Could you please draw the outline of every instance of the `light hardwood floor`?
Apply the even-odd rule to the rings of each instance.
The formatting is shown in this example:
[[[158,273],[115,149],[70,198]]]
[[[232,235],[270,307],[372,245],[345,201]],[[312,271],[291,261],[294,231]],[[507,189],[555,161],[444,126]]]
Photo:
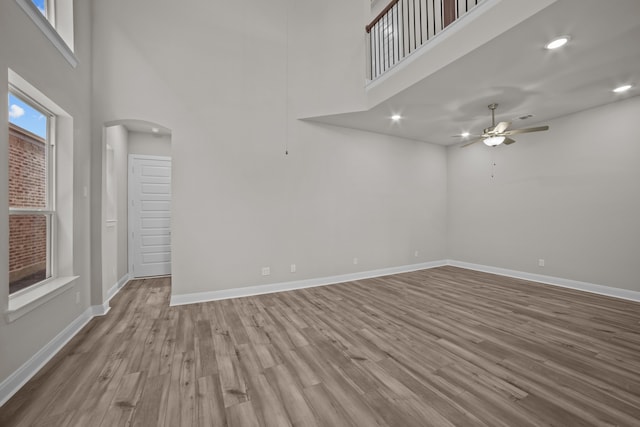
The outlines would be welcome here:
[[[0,409],[0,426],[246,426],[509,426],[640,426],[640,304],[451,267],[440,268],[289,292],[169,308],[170,280],[158,279],[131,281],[112,301],[108,315],[92,320],[53,360]]]

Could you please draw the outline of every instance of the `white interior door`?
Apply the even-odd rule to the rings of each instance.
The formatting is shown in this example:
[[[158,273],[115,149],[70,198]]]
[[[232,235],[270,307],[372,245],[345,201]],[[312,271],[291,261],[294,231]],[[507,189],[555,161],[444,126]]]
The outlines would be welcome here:
[[[129,260],[132,277],[140,277],[166,275],[171,274],[171,159],[167,157],[134,155],[129,155]]]

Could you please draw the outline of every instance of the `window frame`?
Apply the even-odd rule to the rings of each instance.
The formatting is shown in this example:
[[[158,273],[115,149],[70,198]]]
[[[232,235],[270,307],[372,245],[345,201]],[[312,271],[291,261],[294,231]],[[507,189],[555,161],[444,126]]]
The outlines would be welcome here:
[[[73,29],[73,0],[46,0],[45,8],[47,13],[46,17],[31,0],[14,0],[25,13],[51,42],[73,68],[77,68],[78,62],[74,52]]]
[[[44,0],[44,5],[45,13],[43,14],[45,18],[49,21],[54,28],[56,28],[55,13],[55,0]],[[35,5],[37,9],[39,7],[35,4],[35,0],[29,0]]]
[[[74,263],[74,241],[75,237],[74,212],[74,203],[79,195],[74,189],[74,170],[75,166],[73,157],[75,136],[74,127],[74,118],[54,100],[34,86],[13,70],[8,68],[8,79],[6,88],[11,86],[50,112],[55,116],[55,129],[51,129],[55,136],[55,143],[57,155],[55,165],[56,196],[55,200],[56,218],[56,243],[51,246],[53,251],[52,261],[57,273],[57,278],[43,283],[41,286],[30,286],[24,292],[15,292],[9,296],[7,288],[6,300],[0,302],[4,307],[4,317],[7,323],[11,323],[39,308],[55,298],[61,297],[70,298],[68,293],[72,289],[76,289],[76,304],[83,300],[84,289],[77,289],[79,276],[75,274]],[[83,196],[87,197],[88,193],[84,186]],[[35,11],[42,15],[34,6]],[[4,212],[9,212],[7,206]]]
[[[30,285],[25,288],[9,294],[9,300],[17,298],[47,284],[58,279],[57,254],[54,249],[57,244],[57,235],[56,188],[56,146],[55,142],[56,128],[56,115],[16,86],[9,84],[8,93],[47,117],[47,125],[45,141],[45,163],[46,167],[45,202],[45,208],[8,207],[8,216],[29,215],[44,215],[47,223],[46,242],[46,272],[45,279]]]
[[[45,0],[45,7],[46,17],[53,27],[56,28],[56,4],[55,0]]]

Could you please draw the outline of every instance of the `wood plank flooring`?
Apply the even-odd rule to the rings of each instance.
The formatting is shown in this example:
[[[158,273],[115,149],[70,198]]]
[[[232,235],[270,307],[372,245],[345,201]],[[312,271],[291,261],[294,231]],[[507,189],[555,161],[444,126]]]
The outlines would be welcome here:
[[[169,308],[170,279],[133,280],[112,300],[109,314],[93,320],[0,410],[0,426],[333,426],[509,426],[640,426],[640,304],[452,267],[441,268],[288,292]]]

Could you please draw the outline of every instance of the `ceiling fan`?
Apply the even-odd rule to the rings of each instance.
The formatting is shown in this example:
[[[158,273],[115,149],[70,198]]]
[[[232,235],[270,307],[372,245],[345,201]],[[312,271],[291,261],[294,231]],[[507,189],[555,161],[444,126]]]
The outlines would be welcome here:
[[[482,135],[472,135],[478,138],[461,146],[466,147],[475,143],[482,141],[488,146],[494,147],[504,143],[507,145],[517,142],[513,139],[509,137],[517,134],[544,131],[548,130],[550,126],[542,126],[529,128],[508,130],[508,129],[512,122],[499,122],[496,126],[495,119],[495,111],[498,106],[498,103],[493,103],[487,106],[491,110],[492,122],[491,127],[484,129]]]

